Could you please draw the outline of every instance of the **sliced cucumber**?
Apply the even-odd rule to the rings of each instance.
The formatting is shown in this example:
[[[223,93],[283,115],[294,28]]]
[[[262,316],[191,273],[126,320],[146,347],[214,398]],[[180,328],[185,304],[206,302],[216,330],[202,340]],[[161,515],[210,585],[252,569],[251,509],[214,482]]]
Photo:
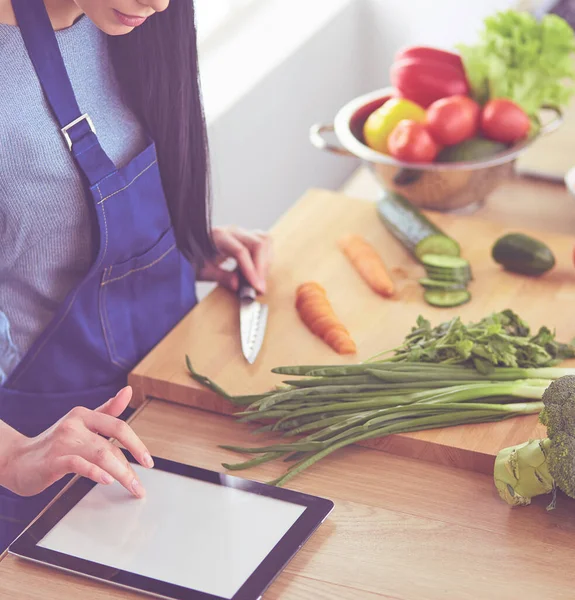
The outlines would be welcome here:
[[[431,305],[438,307],[453,307],[463,305],[471,299],[471,295],[467,289],[467,285],[472,278],[470,265],[468,261],[457,256],[426,254],[421,257],[421,261],[427,271],[427,277],[419,281],[427,291],[424,294],[424,299]]]
[[[463,274],[467,274],[471,273],[471,269],[469,265],[462,267],[440,267],[427,265],[423,265],[427,271],[433,271],[437,272],[451,274],[449,273]]]
[[[468,290],[432,290],[430,289],[425,292],[424,297],[425,299],[430,305],[438,307],[455,307],[460,306],[470,301],[471,295]]]
[[[427,254],[420,258],[427,272],[428,279],[449,283],[465,285],[472,280],[472,274],[470,266],[467,260],[459,257],[445,255]]]
[[[433,268],[449,270],[464,269],[469,269],[469,263],[467,260],[457,256],[453,256],[433,254],[426,254],[421,257],[421,261],[424,266]]]
[[[434,290],[432,289],[443,290],[462,290],[466,289],[466,282],[457,282],[441,280],[434,279],[428,278],[421,278],[419,282],[421,286],[427,289]]]
[[[389,231],[413,254],[420,260],[420,256],[416,251],[418,244],[431,236],[436,236],[449,240],[451,239],[434,224],[404,197],[398,193],[386,191],[378,205],[378,213],[381,220]],[[450,255],[458,243],[452,240]],[[442,254],[444,252],[436,249],[432,253]],[[444,241],[442,247],[447,247]]]
[[[448,268],[436,267],[424,265],[426,271],[436,272],[448,274],[454,273],[455,274],[470,274],[471,272],[470,267],[464,267]]]
[[[420,241],[415,247],[414,251],[416,256],[420,261],[426,255],[447,255],[456,257],[460,257],[460,245],[453,239],[440,234],[432,234]]]
[[[466,283],[472,280],[471,272],[465,271],[440,271],[429,269],[426,270],[428,278],[434,280],[438,280],[452,282],[459,282]]]
[[[470,300],[471,296],[466,286],[472,279],[471,267],[468,261],[460,257],[461,251],[459,244],[436,226],[404,197],[394,192],[386,191],[378,206],[379,217],[387,228],[423,265],[427,273],[427,277],[420,279],[420,283],[425,290],[424,298],[429,304],[439,307],[450,307],[462,305]],[[396,185],[409,185],[419,172],[407,170],[399,175]]]

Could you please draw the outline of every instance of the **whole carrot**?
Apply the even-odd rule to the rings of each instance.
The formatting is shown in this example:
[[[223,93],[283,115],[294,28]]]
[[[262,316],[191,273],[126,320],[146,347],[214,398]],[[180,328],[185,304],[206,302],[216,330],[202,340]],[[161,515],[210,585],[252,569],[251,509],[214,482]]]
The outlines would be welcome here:
[[[393,296],[395,289],[394,284],[381,257],[377,252],[365,239],[358,235],[348,235],[340,240],[339,245],[345,255],[359,274],[370,287],[377,293],[385,297],[389,297]]]
[[[296,308],[302,320],[310,330],[314,334],[322,339],[339,354],[352,354],[356,352],[356,346],[349,333],[336,315],[327,297],[325,289],[316,282],[308,282],[299,286],[296,291]]]

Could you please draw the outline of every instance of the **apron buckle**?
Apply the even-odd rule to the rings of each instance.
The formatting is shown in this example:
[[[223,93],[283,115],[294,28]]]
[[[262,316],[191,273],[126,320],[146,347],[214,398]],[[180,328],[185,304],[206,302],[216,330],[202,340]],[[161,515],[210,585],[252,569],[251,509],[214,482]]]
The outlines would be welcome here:
[[[85,120],[89,126],[92,133],[96,134],[95,128],[91,119],[87,113],[85,113],[61,129],[61,131],[67,143],[68,147],[71,152],[72,148],[72,141],[68,131],[73,127],[81,122]]]

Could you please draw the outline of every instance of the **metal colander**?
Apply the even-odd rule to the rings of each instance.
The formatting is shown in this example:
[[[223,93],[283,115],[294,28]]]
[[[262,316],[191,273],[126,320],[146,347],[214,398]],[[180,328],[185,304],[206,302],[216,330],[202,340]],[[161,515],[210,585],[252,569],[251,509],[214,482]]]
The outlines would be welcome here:
[[[392,97],[393,89],[385,88],[356,98],[340,109],[332,125],[316,124],[310,129],[310,139],[313,145],[319,149],[342,155],[358,158],[367,164],[384,189],[396,191],[420,208],[447,211],[470,212],[480,206],[488,195],[503,181],[513,174],[516,160],[538,137],[550,133],[559,127],[563,120],[561,112],[554,108],[545,109],[553,113],[552,119],[543,125],[537,135],[525,140],[502,152],[481,160],[443,163],[430,163],[420,164],[400,162],[388,155],[373,150],[366,145],[363,138],[363,126],[369,115]],[[331,144],[323,136],[329,132],[334,132],[340,145]]]

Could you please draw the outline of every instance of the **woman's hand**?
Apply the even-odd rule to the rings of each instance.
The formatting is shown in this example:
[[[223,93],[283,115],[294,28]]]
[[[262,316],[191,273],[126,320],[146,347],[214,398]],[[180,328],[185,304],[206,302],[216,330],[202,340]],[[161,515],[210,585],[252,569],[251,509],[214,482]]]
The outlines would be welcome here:
[[[145,492],[137,476],[120,449],[101,436],[117,439],[144,467],[153,468],[153,462],[147,449],[128,424],[118,419],[129,403],[132,392],[128,386],[122,390],[113,398],[95,410],[79,407],[73,409],[57,423],[34,439],[17,434],[8,450],[8,460],[4,461],[6,472],[2,474],[3,485],[17,494],[24,496],[31,496],[39,493],[67,474],[78,474],[99,483],[107,485],[117,480],[132,494],[141,499]]]
[[[216,260],[206,264],[199,274],[199,279],[205,281],[214,281],[233,291],[237,291],[239,283],[237,273],[223,269],[220,265],[227,259],[233,258],[248,281],[256,290],[262,294],[266,292],[266,281],[272,256],[272,246],[270,237],[265,232],[255,231],[251,232],[235,227],[223,227],[213,229],[213,239],[218,252]]]

